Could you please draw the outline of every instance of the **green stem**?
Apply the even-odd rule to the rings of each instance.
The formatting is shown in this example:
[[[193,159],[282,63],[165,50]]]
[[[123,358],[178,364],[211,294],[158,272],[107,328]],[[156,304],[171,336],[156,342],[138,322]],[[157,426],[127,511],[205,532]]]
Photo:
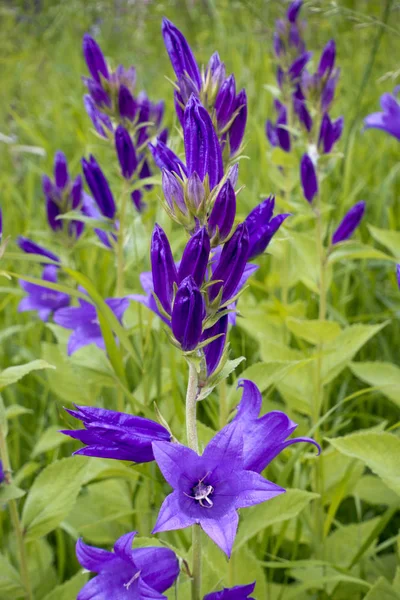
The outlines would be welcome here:
[[[21,579],[26,592],[26,600],[33,600],[33,595],[29,575],[26,551],[22,527],[19,516],[16,500],[14,499],[8,501],[11,519],[16,537],[19,557]],[[7,484],[11,484],[12,480],[11,472],[11,468],[6,441],[4,433],[0,426],[0,457],[2,461],[4,470],[7,475]]]
[[[121,296],[124,290],[124,253],[125,231],[125,221],[128,192],[124,181],[123,191],[122,191],[119,215],[119,228],[118,232],[116,253],[117,261],[117,272],[116,295]]]
[[[197,428],[197,405],[198,383],[198,376],[196,368],[194,364],[189,361],[189,373],[186,400],[186,420],[187,438],[189,447],[197,453],[199,453],[199,448]],[[192,600],[201,600],[201,533],[199,525],[192,526],[192,551],[193,555],[192,572]]]

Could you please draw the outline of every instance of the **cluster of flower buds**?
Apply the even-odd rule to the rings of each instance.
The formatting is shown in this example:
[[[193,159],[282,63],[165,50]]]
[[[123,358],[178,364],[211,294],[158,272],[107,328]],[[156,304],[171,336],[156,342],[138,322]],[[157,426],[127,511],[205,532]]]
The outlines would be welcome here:
[[[181,124],[184,128],[186,107],[192,95],[198,99],[210,115],[223,151],[225,163],[240,153],[247,120],[247,99],[245,89],[236,92],[236,84],[234,75],[226,76],[226,69],[217,52],[212,55],[205,69],[200,70],[190,46],[184,36],[170,20],[163,19],[162,32],[166,48],[177,79],[174,94],[176,113]]]

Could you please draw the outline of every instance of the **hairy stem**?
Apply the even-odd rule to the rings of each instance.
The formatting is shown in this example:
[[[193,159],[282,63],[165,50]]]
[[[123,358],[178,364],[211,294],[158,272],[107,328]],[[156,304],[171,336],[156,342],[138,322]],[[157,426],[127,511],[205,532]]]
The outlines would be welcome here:
[[[16,500],[14,499],[8,502],[11,518],[16,538],[19,558],[21,579],[26,592],[26,600],[33,600],[33,595],[29,575],[26,551],[22,527],[19,516]],[[4,433],[0,426],[0,457],[2,461],[4,470],[7,475],[6,479],[8,484],[12,483],[11,468],[6,441]]]
[[[189,447],[197,453],[199,453],[199,447],[197,429],[197,419],[196,415],[197,409],[198,377],[195,365],[189,361],[189,374],[186,399],[186,420],[187,438]],[[201,533],[199,525],[192,526],[192,551],[193,555],[192,572],[192,600],[201,600]]]

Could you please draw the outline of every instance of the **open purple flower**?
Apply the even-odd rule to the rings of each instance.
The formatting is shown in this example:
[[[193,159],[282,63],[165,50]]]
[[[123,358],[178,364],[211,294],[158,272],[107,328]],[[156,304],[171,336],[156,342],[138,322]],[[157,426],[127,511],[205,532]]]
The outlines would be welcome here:
[[[56,311],[54,315],[54,322],[62,327],[73,330],[70,336],[68,344],[68,354],[71,355],[79,349],[90,344],[96,344],[100,349],[105,349],[105,345],[101,330],[96,307],[85,300],[79,298],[79,306],[75,307],[62,308]],[[104,301],[120,321],[129,305],[129,298],[112,298]]]
[[[153,450],[156,461],[164,477],[174,490],[164,501],[161,507],[153,533],[184,528],[198,524],[209,537],[230,557],[239,521],[237,510],[264,502],[280,494],[285,493],[284,489],[266,480],[257,473],[245,469],[244,463],[243,440],[240,428],[229,428],[225,427],[209,443],[201,456],[181,444],[171,444],[164,442],[153,442]]]
[[[238,406],[237,414],[230,424],[226,428],[237,428],[242,432],[244,445],[243,454],[243,468],[259,473],[283,450],[290,445],[300,442],[311,443],[320,451],[320,446],[311,438],[305,437],[286,439],[297,429],[297,424],[290,420],[284,412],[274,411],[267,413],[259,418],[259,414],[262,406],[262,396],[257,386],[249,380],[239,380],[239,387],[243,387],[243,393],[241,401]]]
[[[132,532],[124,535],[116,541],[113,552],[86,545],[80,538],[76,545],[76,555],[81,566],[97,575],[84,586],[77,596],[77,600],[115,600],[123,598],[127,600],[166,600],[166,596],[162,593],[172,586],[179,573],[179,563],[173,551],[167,548],[147,547],[132,549],[132,544],[137,532]]]
[[[81,455],[130,461],[137,463],[149,462],[154,460],[152,441],[171,441],[171,435],[166,428],[154,421],[144,418],[101,408],[84,406],[75,406],[75,410],[66,409],[69,414],[82,421],[85,429],[73,430],[63,430],[62,433],[82,442],[86,446],[73,453]]]
[[[249,596],[255,589],[255,583],[246,585],[236,586],[232,588],[224,588],[223,590],[211,593],[206,595],[203,600],[255,600]]]
[[[69,295],[40,285],[21,280],[19,280],[19,284],[28,295],[20,301],[18,308],[18,312],[37,311],[39,318],[43,321],[47,321],[53,312],[69,305],[70,301]],[[48,265],[44,267],[42,275],[42,280],[57,284],[57,274],[58,268],[54,265]]]
[[[366,117],[364,121],[365,128],[375,128],[380,129],[400,140],[400,105],[394,94],[384,93],[381,97],[380,101],[382,112],[374,113]]]

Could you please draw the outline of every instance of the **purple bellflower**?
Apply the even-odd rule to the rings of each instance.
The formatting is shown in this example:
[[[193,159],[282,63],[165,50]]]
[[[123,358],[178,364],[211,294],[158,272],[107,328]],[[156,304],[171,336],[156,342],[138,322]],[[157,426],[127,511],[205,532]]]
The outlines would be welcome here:
[[[320,129],[318,145],[321,152],[325,154],[331,152],[334,145],[340,138],[342,134],[343,130],[344,121],[343,117],[340,117],[333,122],[331,120],[328,114],[329,113],[325,113],[322,119]]]
[[[396,87],[394,94],[384,93],[381,97],[380,101],[382,112],[373,113],[366,117],[364,121],[365,128],[375,128],[380,129],[400,140],[400,105],[395,96],[397,89]]]
[[[346,214],[343,219],[334,233],[332,237],[332,245],[342,242],[350,238],[356,229],[359,225],[363,217],[365,211],[366,205],[365,201],[360,201],[353,206]]]
[[[100,349],[105,349],[105,345],[101,330],[96,307],[80,297],[79,302],[79,306],[58,309],[54,315],[54,322],[62,327],[73,330],[70,336],[68,344],[68,355],[71,355],[79,349],[90,344],[96,344]],[[111,298],[104,301],[120,321],[129,305],[129,298]]]
[[[321,450],[320,446],[312,438],[304,437],[287,439],[295,430],[298,425],[287,417],[285,413],[278,411],[274,411],[267,413],[259,418],[259,414],[262,406],[262,396],[257,386],[249,380],[240,380],[238,386],[243,388],[243,394],[235,418],[225,428],[238,428],[242,431],[244,444],[243,459],[244,468],[253,472],[261,473],[280,452],[290,445],[300,442],[311,443],[318,449],[318,455]]]
[[[43,321],[48,321],[52,313],[57,310],[68,306],[70,302],[70,298],[68,294],[53,290],[46,287],[21,280],[19,280],[19,284],[28,295],[20,301],[18,308],[18,312],[37,311],[39,318]],[[42,275],[42,280],[57,284],[57,274],[58,268],[54,265],[45,265]]]
[[[214,271],[212,278],[216,283],[210,286],[209,293],[210,300],[213,301],[218,295],[221,288],[223,288],[221,302],[223,303],[232,298],[236,290],[244,272],[247,261],[249,249],[249,236],[246,223],[239,224],[231,238],[224,245]]]
[[[85,178],[89,188],[103,216],[112,219],[115,217],[116,207],[114,199],[110,188],[108,182],[95,158],[91,155],[87,161],[84,157],[82,160],[82,165]]]
[[[400,290],[400,264],[397,264],[396,267],[396,275],[398,287]]]
[[[189,79],[194,88],[199,92],[201,85],[201,77],[199,69],[192,51],[186,39],[183,35],[172,22],[164,17],[162,24],[162,33],[164,41],[171,63],[176,75],[178,82]]]
[[[232,588],[224,588],[223,590],[215,592],[208,594],[204,597],[204,600],[255,600],[249,595],[252,594],[255,588],[255,583],[246,585],[236,586]]]
[[[41,255],[49,259],[58,263],[60,262],[59,257],[50,251],[29,239],[20,235],[17,240],[18,245],[25,253]]]
[[[5,474],[2,461],[0,459],[0,486],[5,480]]]
[[[169,242],[165,233],[160,226],[156,224],[153,231],[150,251],[154,292],[164,310],[171,315],[171,305],[173,297],[174,283],[177,283],[178,277]]]
[[[120,166],[123,177],[130,180],[138,165],[135,149],[129,132],[120,124],[115,131],[115,145]]]
[[[287,12],[287,18],[289,22],[294,23],[296,22],[297,18],[298,15],[303,3],[303,0],[294,0],[289,6]]]
[[[154,457],[152,447],[152,441],[171,441],[171,434],[162,425],[148,419],[110,410],[95,407],[81,406],[75,406],[75,410],[66,409],[68,413],[83,423],[85,429],[73,430],[63,430],[62,433],[85,444],[83,448],[77,450],[74,454],[96,457],[130,461],[136,463],[143,463],[153,461]]]
[[[203,349],[205,361],[206,363],[207,377],[211,376],[218,366],[221,360],[225,347],[228,325],[228,316],[227,314],[222,317],[211,327],[205,330],[200,341],[204,341],[218,335],[219,337],[205,346]],[[236,316],[231,313],[229,317]]]
[[[190,238],[183,252],[178,271],[178,277],[179,283],[188,276],[192,276],[194,281],[199,288],[202,286],[206,273],[210,252],[210,239],[205,228],[202,228]]]
[[[213,205],[208,221],[208,229],[211,236],[215,237],[217,242],[223,242],[230,234],[233,226],[236,213],[236,196],[232,182],[228,179],[220,189]]]
[[[176,339],[180,344],[183,351],[192,351],[198,346],[202,333],[202,322],[205,311],[203,297],[193,278],[189,275],[180,283],[175,296],[171,319],[172,331]]]
[[[276,233],[286,218],[290,216],[290,213],[279,214],[273,217],[273,213],[275,204],[275,198],[271,196],[254,208],[247,217],[245,221],[249,236],[249,245],[248,260],[252,259],[265,251],[275,233]]]
[[[312,160],[308,154],[304,154],[301,160],[300,167],[300,176],[304,195],[307,201],[311,204],[314,198],[318,191],[318,183],[316,171]]]
[[[163,442],[153,442],[153,450],[156,461],[165,479],[174,490],[164,501],[161,507],[153,533],[179,529],[199,524],[205,533],[230,557],[239,521],[237,510],[264,502],[284,492],[284,489],[266,480],[257,473],[244,469],[243,439],[239,428],[224,428],[209,442],[201,456],[181,444],[171,444]]]
[[[172,586],[179,574],[179,563],[173,551],[167,548],[147,547],[132,549],[132,544],[137,532],[132,532],[124,535],[116,541],[113,552],[86,545],[80,538],[76,545],[76,555],[81,566],[97,575],[84,586],[77,596],[77,600],[101,600],[105,599],[148,600],[166,600],[166,596],[162,593]]]

